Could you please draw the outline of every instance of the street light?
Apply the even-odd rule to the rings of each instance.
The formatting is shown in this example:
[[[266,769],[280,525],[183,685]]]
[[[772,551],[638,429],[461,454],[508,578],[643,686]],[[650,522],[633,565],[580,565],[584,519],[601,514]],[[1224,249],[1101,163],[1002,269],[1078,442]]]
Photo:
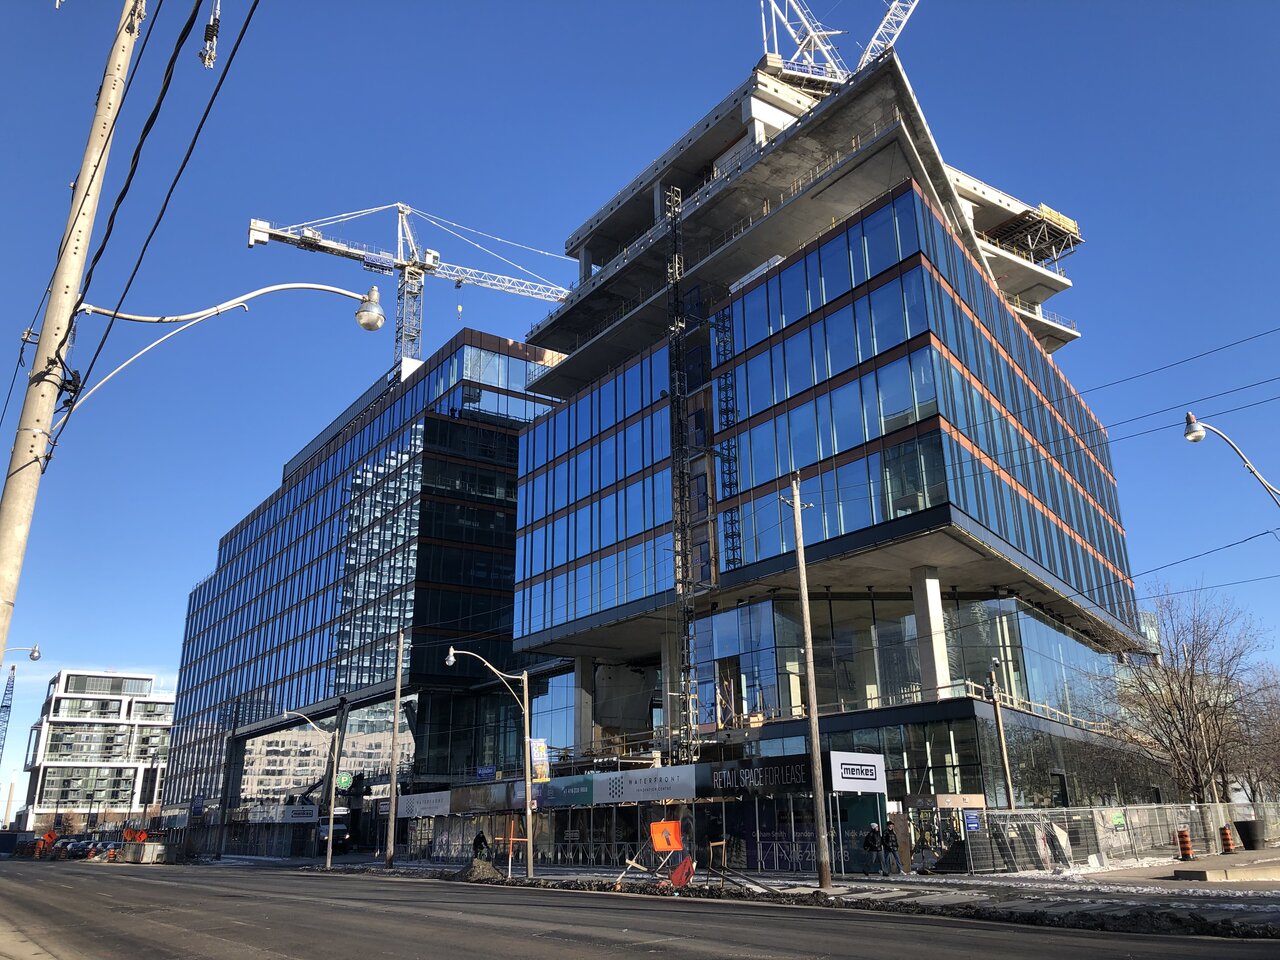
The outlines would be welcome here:
[[[1206,437],[1206,431],[1214,433],[1227,442],[1240,458],[1246,468],[1263,486],[1276,504],[1280,507],[1280,489],[1268,482],[1260,473],[1236,443],[1224,433],[1211,425],[1197,419],[1192,413],[1188,412],[1186,416],[1186,425],[1184,431],[1184,438],[1191,443],[1198,443]]]
[[[42,368],[33,370],[27,397],[19,419],[9,466],[0,500],[0,660],[4,654],[40,482],[47,464],[54,435],[65,422],[70,411],[51,426],[56,395],[46,389],[49,373]],[[140,316],[84,305],[80,309],[81,313],[102,315],[134,322],[183,324],[134,355],[104,377],[91,389],[75,398],[77,406],[131,363],[167,339],[210,317],[238,308],[247,310],[247,301],[270,293],[288,290],[312,290],[337,294],[359,301],[355,319],[364,330],[376,331],[384,324],[385,317],[376,285],[363,294],[328,285],[309,283],[284,283],[261,288],[209,308],[189,314],[170,316]]]
[[[325,868],[328,872],[332,867],[332,858],[334,827],[334,809],[336,802],[336,783],[338,771],[338,757],[337,753],[338,733],[338,725],[335,721],[334,729],[332,733],[330,751],[331,761],[330,784],[328,806],[328,826],[326,842],[326,852]],[[307,716],[297,711],[284,711],[283,716],[295,716],[300,718],[319,733],[326,733],[320,728]]]
[[[456,663],[456,655],[469,656],[478,660],[500,679],[503,684],[520,705],[523,713],[524,729],[524,783],[525,805],[526,852],[526,878],[534,879],[533,853],[532,780],[530,726],[529,684],[528,671],[524,670],[518,676],[500,671],[480,655],[464,650],[457,650],[451,646],[445,661],[446,667],[453,667]],[[517,695],[509,682],[516,680],[521,682],[523,696]]]
[[[41,654],[38,643],[30,647],[12,647],[7,649],[10,651],[29,651],[28,659],[33,662],[41,659]]]

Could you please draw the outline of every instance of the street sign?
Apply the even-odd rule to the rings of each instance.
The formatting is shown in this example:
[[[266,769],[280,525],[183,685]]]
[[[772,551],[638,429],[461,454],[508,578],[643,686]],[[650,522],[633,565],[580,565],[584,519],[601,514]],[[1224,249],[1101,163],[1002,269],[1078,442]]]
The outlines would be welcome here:
[[[336,787],[341,790],[346,790],[350,788],[353,782],[353,775],[349,772],[344,771],[338,773],[336,779]]]
[[[377,803],[377,812],[378,816],[388,816],[390,812],[390,799],[380,799]]]
[[[979,832],[981,829],[980,817],[978,813],[970,811],[965,811],[964,816],[965,828],[966,832]]]

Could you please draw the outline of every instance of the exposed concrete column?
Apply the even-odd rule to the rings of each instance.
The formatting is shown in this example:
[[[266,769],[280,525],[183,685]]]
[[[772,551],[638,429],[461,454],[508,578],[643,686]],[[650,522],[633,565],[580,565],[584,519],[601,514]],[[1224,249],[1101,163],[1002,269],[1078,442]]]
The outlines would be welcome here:
[[[595,722],[594,702],[595,698],[595,661],[589,657],[577,657],[574,661],[574,745],[580,747],[593,745],[597,738],[597,726]]]
[[[592,274],[592,265],[591,256],[587,246],[584,244],[578,251],[579,275],[579,281],[584,282],[590,278]]]
[[[949,691],[943,689],[951,684],[940,586],[937,569],[929,565],[911,569],[911,585],[915,615],[922,693],[924,699],[940,699],[950,696]]]
[[[655,224],[663,220],[666,216],[666,202],[665,198],[667,185],[660,180],[653,185],[653,200],[654,222]]]

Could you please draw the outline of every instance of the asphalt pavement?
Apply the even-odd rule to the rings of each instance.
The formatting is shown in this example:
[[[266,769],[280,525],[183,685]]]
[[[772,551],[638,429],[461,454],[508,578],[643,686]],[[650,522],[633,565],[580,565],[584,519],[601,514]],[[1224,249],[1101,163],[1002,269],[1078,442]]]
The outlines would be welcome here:
[[[373,960],[377,958],[506,958],[526,960],[625,960],[630,957],[731,958],[746,960],[852,957],[870,960],[926,954],[932,960],[1022,958],[1076,960],[1081,956],[1143,960],[1276,957],[1275,942],[1102,933],[862,911],[478,885],[362,874],[339,875],[225,865],[177,867],[13,860],[0,863],[0,957],[4,960],[324,960]]]

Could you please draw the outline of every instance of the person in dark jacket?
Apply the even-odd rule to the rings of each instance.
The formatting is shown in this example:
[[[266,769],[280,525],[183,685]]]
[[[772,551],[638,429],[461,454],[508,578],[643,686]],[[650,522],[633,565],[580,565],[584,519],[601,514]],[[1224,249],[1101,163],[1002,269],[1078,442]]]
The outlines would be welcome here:
[[[863,841],[863,849],[866,855],[864,863],[864,875],[869,875],[872,866],[876,865],[882,876],[887,876],[888,873],[884,858],[884,844],[878,823],[872,823]]]
[[[482,830],[478,831],[473,841],[473,859],[480,859],[483,853],[489,851],[489,845],[486,837]]]
[[[883,835],[884,857],[886,869],[896,864],[897,872],[906,874],[899,852],[899,840],[893,822],[888,821]]]

